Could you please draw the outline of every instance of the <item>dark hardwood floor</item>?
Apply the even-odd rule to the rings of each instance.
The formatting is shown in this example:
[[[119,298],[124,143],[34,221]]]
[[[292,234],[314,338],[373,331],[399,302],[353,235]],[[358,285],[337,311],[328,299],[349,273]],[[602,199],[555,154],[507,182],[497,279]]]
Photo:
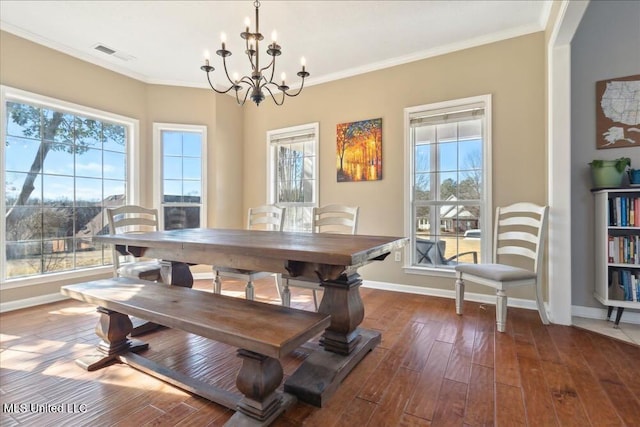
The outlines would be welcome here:
[[[494,307],[467,302],[464,317],[455,316],[454,300],[362,288],[366,312],[363,326],[382,331],[382,344],[364,358],[323,409],[298,402],[277,420],[275,426],[477,426],[482,425],[517,426],[640,426],[640,348],[573,327],[542,325],[536,311],[509,308],[506,333],[496,333]],[[71,300],[0,314],[0,395],[2,406],[0,425],[64,426],[215,426],[224,424],[233,412],[162,382],[120,363],[92,373],[75,366],[74,359],[93,350],[98,341],[93,331],[98,317],[93,306]],[[233,348],[176,330],[164,329],[140,337],[151,344],[145,355],[174,369],[233,390],[239,361]],[[256,282],[256,299],[278,304],[273,280],[267,279]],[[302,347],[282,362],[286,376],[292,373],[309,352]],[[294,289],[293,306],[312,310],[310,292]],[[225,280],[222,293],[243,296],[243,283]],[[197,281],[195,288],[211,291],[210,281]]]

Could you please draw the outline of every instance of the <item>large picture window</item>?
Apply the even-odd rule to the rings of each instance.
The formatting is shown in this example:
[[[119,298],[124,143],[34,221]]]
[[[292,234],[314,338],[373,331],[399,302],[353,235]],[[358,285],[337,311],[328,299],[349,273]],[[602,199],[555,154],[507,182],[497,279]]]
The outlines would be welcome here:
[[[451,270],[459,263],[479,263],[488,255],[491,240],[490,225],[490,134],[490,96],[483,96],[405,109],[405,123],[407,139],[407,182],[406,191],[407,233],[411,238],[408,260],[410,268],[423,269]]]
[[[268,197],[270,203],[286,208],[284,231],[311,231],[311,220],[313,207],[317,206],[318,194],[318,123],[304,125],[271,131],[267,132],[269,166],[268,171]]]
[[[126,204],[132,197],[131,178],[129,174],[129,156],[137,121],[25,92],[2,87],[3,118],[2,134],[5,142],[0,148],[2,163],[2,179],[4,186],[2,228],[2,279],[7,280],[25,278],[102,266],[111,263],[111,251],[93,243],[93,235],[108,233],[105,209]]]
[[[154,182],[160,187],[156,192],[156,206],[160,206],[160,226],[164,229],[191,228],[206,227],[206,205],[205,199],[206,191],[206,126],[154,123],[154,143],[156,155],[155,169],[158,173]]]

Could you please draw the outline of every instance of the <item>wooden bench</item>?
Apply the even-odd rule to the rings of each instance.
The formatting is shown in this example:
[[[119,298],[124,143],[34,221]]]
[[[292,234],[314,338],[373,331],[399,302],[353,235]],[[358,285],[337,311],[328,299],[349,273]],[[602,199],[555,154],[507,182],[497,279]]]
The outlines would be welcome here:
[[[75,362],[90,372],[118,360],[186,390],[237,411],[228,423],[234,425],[267,425],[296,400],[292,395],[275,391],[282,381],[283,375],[280,359],[323,331],[330,325],[330,315],[299,310],[179,287],[126,278],[113,278],[61,287],[62,294],[97,306],[101,316],[95,332],[101,338],[97,354],[81,358]],[[134,353],[148,348],[148,344],[128,337],[132,327],[129,314],[158,324],[188,332],[237,347],[243,363],[236,379],[236,385],[243,395],[226,391],[167,368]]]

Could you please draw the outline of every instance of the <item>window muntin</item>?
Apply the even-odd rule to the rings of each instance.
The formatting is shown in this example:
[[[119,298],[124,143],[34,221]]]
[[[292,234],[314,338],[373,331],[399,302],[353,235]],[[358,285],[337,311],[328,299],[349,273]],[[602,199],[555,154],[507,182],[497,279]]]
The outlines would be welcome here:
[[[268,199],[270,203],[286,208],[284,231],[311,231],[311,220],[313,207],[317,206],[318,184],[318,123],[313,123],[294,127],[270,131],[267,134],[269,153]]]
[[[64,273],[111,264],[111,251],[91,242],[94,235],[108,232],[104,210],[108,207],[124,204],[133,197],[128,158],[137,126],[136,121],[119,116],[2,86],[2,132],[5,142],[0,149],[4,195],[0,203],[4,215],[0,221],[1,235],[0,240],[2,263],[0,279],[33,282],[47,273]]]
[[[204,227],[206,223],[206,203],[205,199],[206,191],[206,126],[154,123],[154,137],[156,149],[156,169],[159,173],[156,182],[159,188],[156,192],[156,205],[160,207],[160,225],[162,229],[193,228]]]
[[[486,208],[490,203],[489,179],[490,171],[485,165],[490,164],[490,130],[487,124],[490,116],[490,97],[487,96],[405,109],[407,137],[407,155],[408,187],[406,191],[407,209],[407,234],[412,238],[407,259],[409,268],[450,270],[459,262],[474,262],[473,251],[478,262],[487,257],[490,243],[490,213]]]

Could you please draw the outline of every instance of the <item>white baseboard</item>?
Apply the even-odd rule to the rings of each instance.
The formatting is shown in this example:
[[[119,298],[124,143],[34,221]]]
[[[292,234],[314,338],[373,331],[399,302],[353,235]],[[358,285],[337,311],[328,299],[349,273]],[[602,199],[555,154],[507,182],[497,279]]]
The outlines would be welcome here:
[[[362,286],[369,288],[409,293],[448,298],[455,299],[455,291],[411,285],[393,284],[393,283],[364,280]],[[495,295],[471,293],[472,292],[465,292],[464,297],[465,301],[470,301],[495,305],[496,301]],[[510,297],[508,300],[508,306],[512,307],[529,309],[537,311],[536,301]]]
[[[19,300],[4,303],[0,303],[0,313],[3,313],[16,310],[59,301],[64,300],[69,298],[59,293],[53,293],[55,294],[50,294],[27,298]]]

